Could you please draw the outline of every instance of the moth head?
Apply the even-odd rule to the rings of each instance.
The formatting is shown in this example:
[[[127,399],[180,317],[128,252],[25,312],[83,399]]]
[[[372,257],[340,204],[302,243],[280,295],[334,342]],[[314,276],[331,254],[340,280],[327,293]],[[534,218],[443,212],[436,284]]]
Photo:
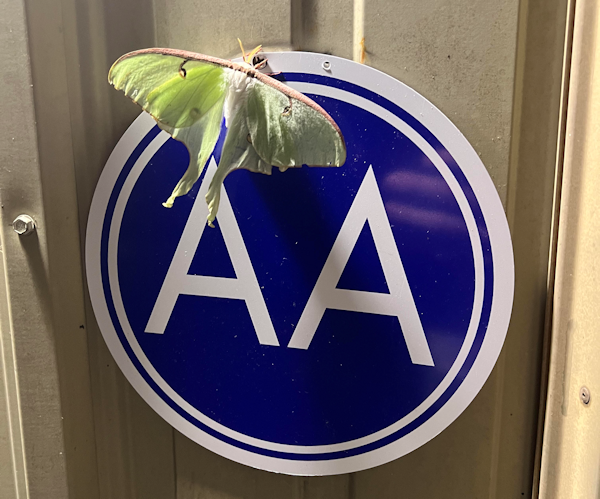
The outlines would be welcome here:
[[[262,49],[262,45],[258,46],[248,53],[246,54],[242,43],[240,39],[238,38],[239,45],[242,52],[243,62],[255,69],[262,69],[266,64],[266,58],[257,55]]]

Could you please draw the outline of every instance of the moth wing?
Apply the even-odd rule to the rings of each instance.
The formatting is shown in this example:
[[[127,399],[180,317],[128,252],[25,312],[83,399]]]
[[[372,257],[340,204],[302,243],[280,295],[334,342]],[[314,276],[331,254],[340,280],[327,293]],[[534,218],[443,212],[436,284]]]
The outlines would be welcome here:
[[[340,166],[345,162],[346,154],[345,142],[341,133],[327,113],[308,99],[290,97],[285,93],[257,80],[247,87],[246,103],[236,108],[228,123],[229,127],[218,167],[209,187],[206,197],[209,208],[208,223],[212,224],[218,209],[221,187],[226,176],[232,171],[242,168],[255,172],[270,174],[273,165],[283,169],[306,164],[312,166]]]
[[[252,143],[258,155],[267,163],[281,168],[298,167],[304,164],[311,166],[341,166],[346,160],[346,148],[342,134],[327,113],[314,103],[300,94],[295,97],[293,92],[285,93],[271,86],[258,81],[249,91],[247,102],[247,113],[248,127]]]
[[[109,82],[138,104],[158,121],[173,128],[183,128],[192,125],[224,99],[229,86],[231,69],[213,63],[196,60],[187,60],[181,57],[155,52],[134,53],[124,55],[115,62],[109,72]]]
[[[176,197],[187,194],[200,175],[219,137],[225,99],[229,86],[231,69],[209,62],[184,58],[162,53],[158,51],[127,54],[115,62],[109,73],[109,82],[128,96],[156,119],[160,127],[186,146],[190,154],[190,163],[187,170],[164,205],[170,207]]]
[[[267,174],[271,173],[272,166],[260,157],[249,140],[249,133],[246,106],[239,106],[228,120],[228,129],[218,166],[209,186],[206,196],[206,200],[209,209],[208,222],[211,227],[217,213],[220,199],[221,188],[226,176],[233,171],[239,169],[246,169],[255,172]]]
[[[208,160],[214,149],[220,133],[223,113],[223,100],[216,105],[207,113],[189,127],[181,128],[173,128],[159,123],[159,126],[168,133],[175,139],[185,144],[190,154],[190,162],[186,171],[175,187],[170,196],[163,204],[166,207],[172,207],[175,199],[188,193],[199,178]]]

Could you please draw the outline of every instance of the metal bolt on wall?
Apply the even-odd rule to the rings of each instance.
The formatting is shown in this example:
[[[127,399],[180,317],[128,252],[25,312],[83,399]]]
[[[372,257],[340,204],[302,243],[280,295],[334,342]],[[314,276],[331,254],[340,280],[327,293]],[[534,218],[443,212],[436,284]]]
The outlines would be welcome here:
[[[31,234],[35,229],[35,222],[30,216],[25,214],[21,214],[14,220],[12,225],[14,230],[17,234],[21,236],[25,236]]]

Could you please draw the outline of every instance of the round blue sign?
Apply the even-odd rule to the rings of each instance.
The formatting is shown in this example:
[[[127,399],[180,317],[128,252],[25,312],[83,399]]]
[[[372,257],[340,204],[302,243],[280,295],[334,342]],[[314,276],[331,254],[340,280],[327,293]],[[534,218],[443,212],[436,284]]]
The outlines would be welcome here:
[[[220,155],[220,142],[202,178],[188,195],[178,199],[171,210],[161,207],[189,163],[187,149],[160,130],[144,112],[127,131],[111,155],[95,193],[88,226],[86,256],[90,294],[100,328],[115,359],[136,390],[167,421],[190,438],[223,456],[262,469],[299,475],[327,475],[361,470],[395,459],[419,447],[443,430],[467,407],[486,380],[500,352],[508,326],[512,304],[514,276],[510,235],[502,206],[487,171],[467,141],[442,113],[404,84],[367,66],[320,54],[268,53],[270,68],[281,73],[278,78],[317,101],[336,120],[347,142],[347,162],[340,168],[300,168],[261,176],[244,170],[231,174],[225,181],[215,230],[207,227],[204,196]]]

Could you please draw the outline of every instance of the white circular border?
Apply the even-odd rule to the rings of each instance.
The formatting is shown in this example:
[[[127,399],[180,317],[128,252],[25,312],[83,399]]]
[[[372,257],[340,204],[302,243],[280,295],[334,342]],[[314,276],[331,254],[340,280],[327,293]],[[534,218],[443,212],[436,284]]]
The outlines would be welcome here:
[[[91,301],[103,335],[115,360],[135,389],[169,423],[194,441],[223,456],[260,469],[299,475],[329,475],[363,470],[396,459],[419,447],[437,435],[460,415],[480,390],[495,364],[505,338],[512,306],[514,286],[514,269],[510,235],[503,209],[494,186],[478,156],[458,129],[438,110],[424,98],[405,85],[372,68],[335,57],[308,53],[268,53],[269,65],[278,71],[333,76],[372,91],[399,105],[432,132],[456,160],[475,193],[487,226],[493,258],[494,287],[488,329],[476,360],[461,385],[436,414],[416,429],[392,443],[366,453],[344,458],[315,461],[304,461],[264,456],[235,447],[205,433],[177,413],[151,389],[132,363],[119,340],[106,305],[101,275],[100,246],[106,206],[123,164],[140,141],[156,123],[145,112],[134,123],[116,146],[99,181],[91,207],[86,240],[86,263]],[[118,283],[113,294],[116,310],[126,335],[139,360],[157,384],[185,410],[201,422],[227,436],[257,447],[281,452],[310,453],[334,452],[368,444],[397,431],[424,412],[426,402],[434,403],[433,396],[449,377],[450,369],[440,385],[413,413],[422,408],[416,416],[409,415],[387,428],[353,441],[323,446],[295,446],[264,441],[238,433],[210,420],[179,397],[153,369],[141,350],[129,326],[120,298]],[[143,168],[168,137],[159,135],[147,146],[127,178],[121,192],[130,191]],[[338,98],[340,93],[348,94],[347,102],[364,107],[368,100],[338,89],[300,82],[289,82],[299,91]],[[112,291],[116,280],[116,248],[120,219],[117,224],[111,223],[109,242],[109,278]],[[120,193],[114,213],[124,209],[123,197]],[[428,148],[438,157],[437,153],[421,137],[420,149]],[[331,65],[328,71],[323,70],[322,65],[326,59]],[[464,350],[464,345],[451,369],[455,367]],[[401,121],[392,113],[376,105],[396,120]],[[477,245],[481,254],[481,244],[477,236]],[[402,105],[395,101],[401,95]],[[473,245],[473,234],[469,231]]]

